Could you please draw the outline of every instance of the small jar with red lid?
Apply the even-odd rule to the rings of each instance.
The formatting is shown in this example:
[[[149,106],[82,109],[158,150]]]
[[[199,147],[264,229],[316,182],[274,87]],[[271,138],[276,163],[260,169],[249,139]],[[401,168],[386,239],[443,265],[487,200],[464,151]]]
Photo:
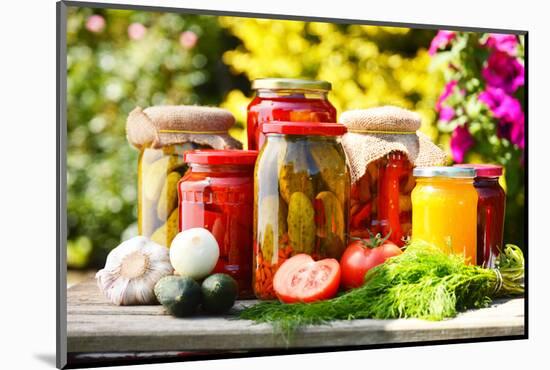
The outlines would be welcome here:
[[[345,154],[341,142],[341,136],[347,131],[343,125],[335,123],[301,122],[275,122],[264,124],[262,129],[266,137],[266,142],[259,154],[255,172],[254,211],[254,268],[253,283],[255,295],[260,299],[275,299],[273,278],[278,268],[285,260],[298,253],[306,253],[315,259],[332,258],[339,259],[347,243],[350,182],[350,176]]]
[[[254,184],[253,179],[254,167],[258,153],[257,151],[226,150],[198,150],[185,153],[184,159],[190,167],[178,184],[179,210],[179,231],[197,227],[207,228],[217,240],[220,250],[219,260],[213,272],[225,273],[230,275],[237,281],[239,288],[239,298],[250,298],[252,294],[251,278],[252,274],[252,245],[253,197]]]
[[[331,89],[331,84],[326,81],[280,78],[265,78],[254,80],[251,85],[256,95],[248,107],[247,121],[248,149],[260,150],[265,140],[262,130],[262,125],[267,122],[276,121],[315,122],[336,122],[336,110],[327,97],[328,93]]]
[[[473,168],[476,172],[476,176],[474,180],[474,186],[478,192],[477,221],[477,264],[490,268],[494,268],[498,256],[503,246],[503,235],[506,195],[499,183],[499,177],[503,175],[503,170],[501,166],[488,164],[459,164],[454,166]]]

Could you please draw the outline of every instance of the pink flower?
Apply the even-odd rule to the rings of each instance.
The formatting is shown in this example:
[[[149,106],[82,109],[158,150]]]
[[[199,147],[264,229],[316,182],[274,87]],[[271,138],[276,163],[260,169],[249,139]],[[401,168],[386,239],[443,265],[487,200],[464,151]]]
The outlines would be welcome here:
[[[143,24],[139,23],[133,23],[129,25],[128,30],[128,35],[130,39],[134,40],[138,40],[142,39],[145,35],[147,31],[147,29]]]
[[[487,105],[492,112],[495,118],[498,118],[508,122],[519,122],[522,120],[523,114],[522,108],[520,102],[515,98],[507,94],[503,89],[488,86],[486,90],[480,93],[478,99]]]
[[[524,148],[524,129],[525,131],[524,114],[521,104],[517,99],[509,95],[502,89],[488,86],[486,90],[479,94],[478,99],[487,105],[495,118],[499,119],[498,126],[498,136],[509,140],[520,148]]]
[[[449,45],[450,43],[456,36],[455,32],[452,31],[440,30],[432,40],[428,51],[430,55],[434,55],[439,49],[443,49]]]
[[[453,91],[457,85],[458,81],[456,80],[450,80],[445,86],[443,91],[439,97],[436,103],[436,111],[439,112],[442,108],[442,106],[446,99],[451,95],[452,95]]]
[[[463,163],[465,156],[468,151],[475,143],[474,139],[471,135],[466,127],[461,126],[457,126],[453,132],[451,136],[450,147],[453,160],[457,163]]]
[[[448,122],[452,120],[455,116],[455,110],[451,107],[442,107],[439,114],[439,120],[443,122]]]
[[[503,52],[496,51],[491,54],[488,59],[487,64],[482,70],[481,73],[489,86],[505,89],[503,90],[512,95],[519,87],[524,85],[524,66],[515,58]]]
[[[185,31],[180,34],[180,36],[179,41],[182,47],[186,49],[192,49],[196,44],[198,40],[198,38],[197,34],[192,31]]]
[[[87,20],[85,26],[87,30],[94,33],[98,33],[102,31],[105,27],[106,22],[104,18],[100,15],[91,15]]]
[[[511,142],[519,147],[519,148],[524,149],[525,145],[525,132],[524,117],[522,114],[520,121],[515,122],[511,125],[510,132],[510,138]]]
[[[488,37],[483,45],[488,47],[494,50],[506,53],[511,56],[515,56],[517,53],[518,40],[515,35],[507,34],[501,34],[491,33]]]

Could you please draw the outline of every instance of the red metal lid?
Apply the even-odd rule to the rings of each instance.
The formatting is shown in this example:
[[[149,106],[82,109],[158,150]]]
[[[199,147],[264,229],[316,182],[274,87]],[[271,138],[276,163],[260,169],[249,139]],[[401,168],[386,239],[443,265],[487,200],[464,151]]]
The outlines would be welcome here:
[[[476,177],[500,177],[503,172],[502,166],[490,164],[455,164],[454,167],[459,167],[472,168],[476,170]]]
[[[275,133],[279,134],[300,135],[335,136],[339,136],[344,134],[348,131],[344,125],[337,123],[304,122],[296,122],[274,121],[270,123],[266,123],[262,125],[262,132],[265,134]]]
[[[254,165],[259,151],[251,150],[238,150],[234,149],[220,150],[211,150],[197,150],[189,151],[184,154],[184,161],[190,163],[213,165]]]

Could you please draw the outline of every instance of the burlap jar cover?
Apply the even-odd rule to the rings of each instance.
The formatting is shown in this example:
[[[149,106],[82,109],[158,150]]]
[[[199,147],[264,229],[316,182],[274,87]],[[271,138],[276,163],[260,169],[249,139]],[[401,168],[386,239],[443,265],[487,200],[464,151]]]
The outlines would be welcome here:
[[[159,148],[169,145],[190,142],[218,149],[242,149],[242,144],[228,134],[228,130],[235,122],[234,116],[227,110],[213,107],[191,106],[178,105],[180,106],[155,106],[144,109],[137,107],[129,114],[126,126],[126,131],[128,142],[139,149],[146,147]]]
[[[441,165],[445,163],[446,156],[445,152],[433,143],[426,135],[417,131],[420,127],[421,123],[419,115],[408,110],[392,106],[385,106],[361,110],[352,110],[344,112],[339,120],[348,128],[348,132],[343,136],[342,142],[350,163],[352,184],[364,176],[368,163],[383,157],[393,151],[399,151],[405,153],[412,164],[416,167]]]

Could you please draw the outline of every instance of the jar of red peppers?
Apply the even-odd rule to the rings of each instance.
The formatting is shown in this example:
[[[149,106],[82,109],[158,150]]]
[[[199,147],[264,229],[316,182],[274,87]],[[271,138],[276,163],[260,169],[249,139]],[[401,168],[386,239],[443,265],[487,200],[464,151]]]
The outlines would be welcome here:
[[[278,78],[265,78],[252,81],[252,89],[257,93],[248,107],[247,125],[248,141],[248,149],[259,150],[263,145],[265,137],[262,131],[262,124],[266,122],[275,121],[314,122],[336,122],[336,110],[326,97],[331,88],[331,84],[326,81],[294,79]]]
[[[138,233],[149,238],[169,248],[172,240],[178,232],[178,211],[177,186],[178,181],[188,168],[183,157],[185,151],[202,148],[224,149],[229,148],[241,148],[241,143],[229,136],[228,130],[236,121],[229,111],[219,108],[182,105],[178,106],[155,106],[144,109],[137,107],[128,116],[126,127],[128,141],[140,151],[138,161],[137,175],[138,179]]]
[[[254,209],[254,272],[253,281],[255,296],[261,299],[274,299],[275,295],[272,284],[274,275],[281,264],[294,254],[305,253],[316,259],[329,257],[339,259],[347,243],[350,177],[345,154],[340,142],[340,137],[346,130],[344,126],[336,123],[282,122],[262,125],[267,138],[258,158],[255,174]]]
[[[494,268],[496,260],[503,245],[503,237],[505,206],[506,195],[499,183],[499,178],[503,172],[502,166],[486,164],[460,164],[454,166],[473,168],[476,172],[476,176],[474,180],[474,186],[478,193],[477,214],[477,264],[490,268]]]
[[[179,211],[179,231],[197,227],[207,228],[217,240],[220,250],[219,259],[214,271],[231,275],[238,282],[240,298],[250,298],[252,294],[251,283],[253,200],[253,178],[254,166],[258,152],[254,151],[224,150],[200,150],[187,152],[184,158],[190,168],[178,183]]]
[[[412,208],[410,194],[415,185],[414,177],[412,175],[413,166],[404,152],[394,151],[368,164],[366,173],[352,186],[351,195],[352,202],[351,215],[351,222],[352,236],[365,238],[369,236],[369,232],[373,234],[390,235],[389,239],[401,246],[406,237],[410,236],[412,228],[411,220]]]
[[[415,186],[415,180],[411,172],[415,166],[431,166],[443,164],[445,159],[445,153],[421,133],[417,131],[420,127],[420,118],[416,113],[396,107],[386,106],[372,109],[347,111],[342,114],[341,121],[349,130],[344,136],[342,142],[350,163],[352,186],[351,185],[350,234],[353,237],[367,238],[378,233],[387,237],[401,247],[412,234],[412,213],[411,192]]]

